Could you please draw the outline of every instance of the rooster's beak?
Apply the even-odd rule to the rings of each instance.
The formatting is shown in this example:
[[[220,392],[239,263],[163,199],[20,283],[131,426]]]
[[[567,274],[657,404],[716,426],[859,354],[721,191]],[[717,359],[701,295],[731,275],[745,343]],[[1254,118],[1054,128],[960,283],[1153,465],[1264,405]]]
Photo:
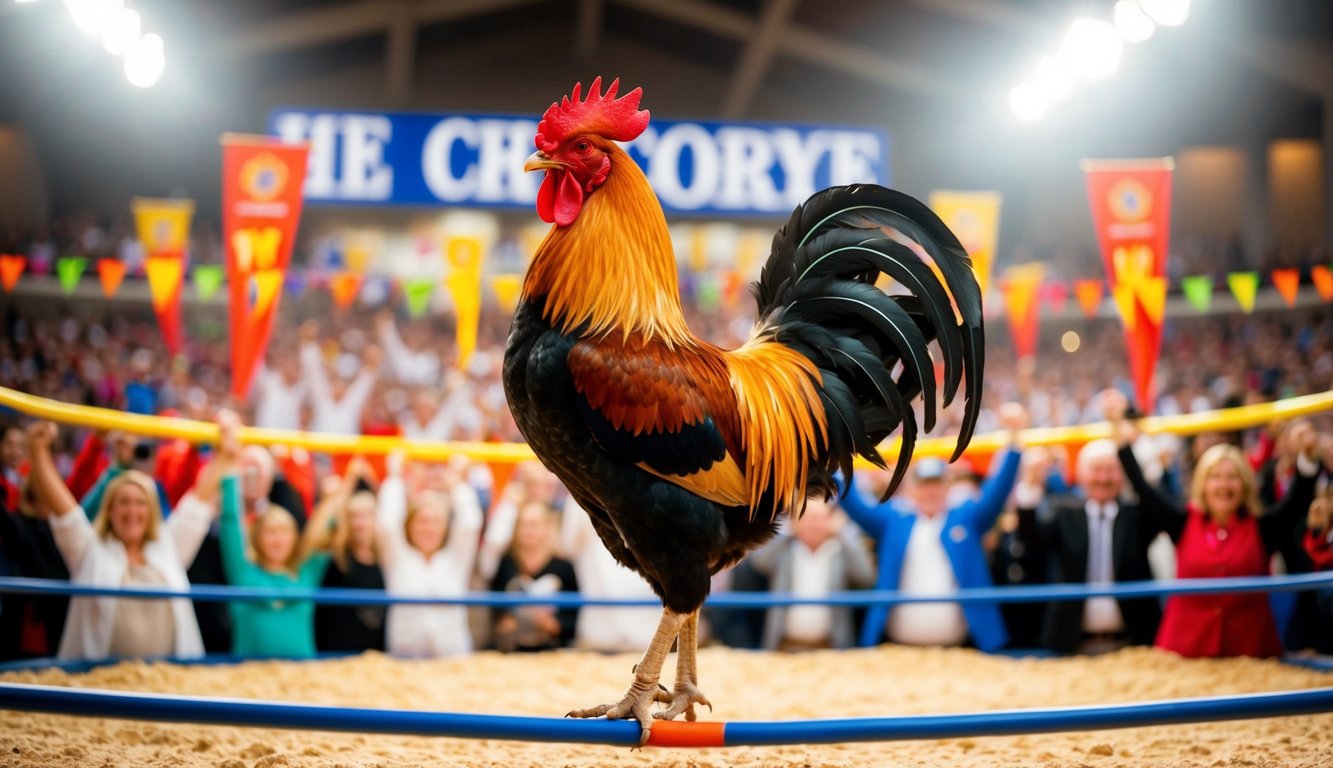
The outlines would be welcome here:
[[[541,151],[537,151],[528,157],[523,167],[523,172],[530,172],[564,168],[565,164],[553,159]]]

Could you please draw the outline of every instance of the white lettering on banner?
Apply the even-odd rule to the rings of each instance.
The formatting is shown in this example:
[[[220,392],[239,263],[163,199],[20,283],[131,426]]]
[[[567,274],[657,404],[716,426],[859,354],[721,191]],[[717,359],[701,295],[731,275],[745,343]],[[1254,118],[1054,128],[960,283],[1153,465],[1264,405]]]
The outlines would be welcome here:
[[[695,124],[682,123],[671,126],[658,135],[648,163],[648,174],[651,185],[663,201],[675,208],[689,210],[705,207],[715,195],[721,172],[717,149],[712,137],[703,127]],[[687,147],[689,151],[692,168],[690,184],[685,186],[682,164]]]
[[[722,183],[716,201],[717,207],[731,209],[781,209],[783,200],[777,191],[771,175],[775,154],[767,133],[757,128],[745,127],[728,127],[717,130],[717,140],[720,145],[723,165]]]
[[[827,131],[810,131],[804,139],[797,131],[789,129],[777,129],[772,132],[772,140],[778,159],[778,163],[784,174],[785,188],[784,192],[786,205],[793,208],[815,193],[815,171],[829,143]]]
[[[384,149],[392,138],[392,123],[385,115],[348,114],[342,121],[342,158],[340,196],[346,199],[373,201],[381,201],[390,199],[393,187],[393,169],[384,163]]]
[[[473,196],[477,183],[478,172],[475,164],[469,164],[461,176],[454,176],[450,161],[454,143],[461,141],[466,146],[474,149],[478,146],[476,124],[473,120],[463,117],[454,117],[442,120],[429,132],[423,146],[421,161],[423,174],[426,185],[435,196],[444,201],[453,202],[468,200]]]
[[[875,167],[880,161],[876,151],[878,147],[872,136],[862,133],[854,133],[846,131],[832,132],[832,140],[830,150],[830,187],[867,181],[876,178]]]
[[[380,203],[449,203],[524,206],[534,203],[540,176],[522,172],[523,160],[532,150],[535,120],[461,115],[427,116],[289,111],[276,113],[270,124],[283,140],[311,142],[304,196],[312,200]],[[627,146],[642,163],[652,186],[666,208],[678,211],[726,211],[783,214],[823,187],[862,182],[884,183],[884,149],[879,135],[867,130],[765,125],[711,125],[684,122],[655,124]]]
[[[275,131],[282,140],[289,143],[309,141],[310,145],[307,162],[307,173],[303,193],[306,198],[329,199],[338,197],[336,186],[335,157],[338,129],[338,116],[333,114],[308,115],[303,113],[290,112],[281,114],[275,122]]]

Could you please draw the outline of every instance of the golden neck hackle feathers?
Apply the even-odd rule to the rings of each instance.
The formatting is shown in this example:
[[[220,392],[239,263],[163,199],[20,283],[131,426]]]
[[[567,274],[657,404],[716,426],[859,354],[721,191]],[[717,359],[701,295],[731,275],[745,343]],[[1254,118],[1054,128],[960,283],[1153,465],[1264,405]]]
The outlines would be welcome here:
[[[577,218],[567,227],[554,226],[539,246],[522,288],[524,299],[545,295],[545,319],[564,333],[586,324],[585,336],[598,337],[613,333],[659,340],[670,347],[691,347],[697,343],[687,327],[681,306],[677,270],[670,236],[662,210],[644,174],[629,156],[615,145],[609,149],[612,168],[602,185],[589,193]]]

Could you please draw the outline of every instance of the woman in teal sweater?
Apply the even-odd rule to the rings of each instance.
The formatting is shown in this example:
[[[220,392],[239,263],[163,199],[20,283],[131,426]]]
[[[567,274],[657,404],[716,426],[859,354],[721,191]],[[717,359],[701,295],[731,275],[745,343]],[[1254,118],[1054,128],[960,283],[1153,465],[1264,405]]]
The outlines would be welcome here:
[[[252,557],[248,552],[241,526],[241,494],[238,476],[228,473],[221,482],[221,521],[220,540],[224,569],[229,583],[235,586],[273,588],[318,587],[331,558],[327,552],[305,554],[301,550],[295,521],[286,510],[275,505],[255,517],[249,528]],[[313,657],[316,652],[314,637],[314,604],[307,600],[275,600],[266,602],[240,601],[230,603],[233,637],[232,651],[235,655],[257,657]]]

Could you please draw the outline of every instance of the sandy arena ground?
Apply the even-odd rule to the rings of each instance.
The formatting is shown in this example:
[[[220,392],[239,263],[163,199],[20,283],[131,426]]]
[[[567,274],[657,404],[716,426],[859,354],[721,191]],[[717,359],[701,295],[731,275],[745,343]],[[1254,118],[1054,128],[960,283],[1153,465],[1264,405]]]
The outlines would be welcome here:
[[[1333,765],[1333,715],[1062,734],[849,745],[632,752],[626,748],[354,735],[85,719],[5,712],[0,730],[0,766],[207,766],[211,768],[444,765],[489,766],[612,766],[813,768],[819,766],[1013,766],[1121,768],[1163,766],[1208,768],[1231,766],[1326,768]],[[788,656],[711,648],[701,652],[702,687],[715,704],[717,720],[765,720],[955,712],[1035,706],[1077,705],[1318,687],[1333,683],[1328,675],[1265,660],[1187,661],[1149,649],[1133,649],[1103,657],[1056,660],[1016,660],[968,651],[887,647],[870,650]],[[315,663],[252,663],[235,667],[180,667],[163,664],[126,663],[79,676],[54,671],[4,674],[4,681],[270,699],[344,705],[559,716],[570,708],[604,702],[624,691],[635,656],[600,656],[573,652],[531,656],[483,654],[459,660],[408,662],[377,655]]]

